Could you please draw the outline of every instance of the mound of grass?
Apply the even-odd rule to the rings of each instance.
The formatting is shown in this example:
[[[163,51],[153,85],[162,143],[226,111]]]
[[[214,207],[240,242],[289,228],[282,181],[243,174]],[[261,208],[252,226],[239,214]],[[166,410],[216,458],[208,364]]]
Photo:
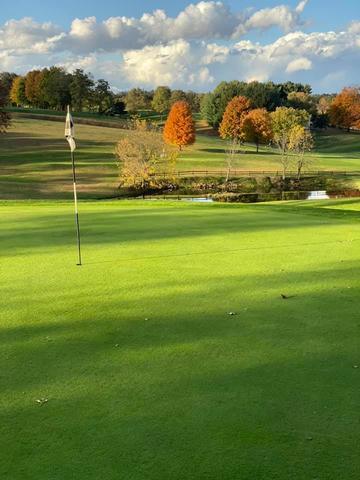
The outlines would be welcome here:
[[[360,245],[359,202],[307,202],[233,206],[133,201],[80,204],[84,266],[77,267],[72,203],[3,202],[0,207],[1,294],[1,397],[0,478],[13,480],[34,479],[138,480],[149,479],[221,479],[357,479],[360,467],[358,418],[359,392],[359,263]]]

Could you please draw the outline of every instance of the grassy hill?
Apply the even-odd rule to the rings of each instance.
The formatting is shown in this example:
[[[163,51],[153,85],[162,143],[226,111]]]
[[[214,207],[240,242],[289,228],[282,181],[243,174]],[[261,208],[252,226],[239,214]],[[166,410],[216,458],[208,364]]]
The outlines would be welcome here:
[[[0,198],[20,199],[31,198],[69,198],[71,194],[71,172],[67,145],[63,137],[64,127],[62,123],[42,120],[15,117],[12,128],[8,134],[0,137]],[[119,129],[77,124],[76,129],[78,148],[76,152],[80,195],[84,198],[102,198],[117,195],[117,179],[118,173],[113,153],[115,144],[126,132]],[[315,159],[314,170],[360,171],[360,134],[329,132],[316,135],[316,149],[313,155]],[[225,166],[225,153],[226,143],[214,135],[206,135],[207,131],[199,122],[199,133],[195,145],[186,149],[181,155],[178,162],[177,170],[223,170]],[[277,150],[264,147],[257,155],[253,146],[248,145],[238,157],[235,167],[244,170],[268,170],[275,171],[279,169]]]
[[[71,202],[4,202],[0,205],[1,371],[1,398],[0,478],[15,480],[32,479],[140,480],[199,479],[218,480],[251,479],[262,480],[357,479],[360,468],[358,416],[359,394],[359,333],[360,201],[266,204],[249,206],[172,204],[134,201],[85,203],[81,205],[84,267],[76,267],[76,248],[74,242],[73,206]]]

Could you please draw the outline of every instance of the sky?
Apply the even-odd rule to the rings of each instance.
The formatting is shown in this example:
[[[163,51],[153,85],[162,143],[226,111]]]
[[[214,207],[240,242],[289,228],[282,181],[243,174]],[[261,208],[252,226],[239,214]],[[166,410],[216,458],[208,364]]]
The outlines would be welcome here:
[[[58,1],[19,0],[0,6],[0,71],[14,71],[21,74],[33,69],[54,65],[62,66],[69,71],[79,67],[91,72],[95,78],[106,78],[116,91],[133,87],[152,88],[161,85],[199,91],[210,91],[222,80],[296,81],[310,83],[315,93],[336,92],[345,86],[360,84],[360,0],[344,0],[340,2],[320,0],[223,0],[204,0],[192,3],[184,0],[162,0],[158,1],[138,0],[66,0]]]

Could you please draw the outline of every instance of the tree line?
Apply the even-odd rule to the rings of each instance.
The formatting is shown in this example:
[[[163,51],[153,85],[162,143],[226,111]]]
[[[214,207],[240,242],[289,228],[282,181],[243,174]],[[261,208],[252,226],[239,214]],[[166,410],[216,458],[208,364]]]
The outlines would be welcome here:
[[[327,113],[331,102],[335,95],[313,95],[311,86],[307,84],[289,82],[278,84],[270,81],[265,83],[256,81],[246,82],[234,80],[229,82],[223,81],[211,92],[205,95],[202,101],[201,108],[202,117],[214,128],[218,128],[220,124],[227,105],[230,100],[237,96],[245,97],[250,100],[253,108],[264,108],[268,111],[274,111],[279,107],[289,107],[306,110],[311,115],[316,126],[326,126],[328,123]]]
[[[193,112],[200,112],[200,104],[203,94],[178,89],[172,90],[166,86],[161,86],[153,90],[148,91],[140,88],[133,88],[126,92],[114,92],[107,81],[103,79],[95,80],[92,75],[81,69],[77,69],[70,73],[59,67],[55,66],[48,68],[30,71],[23,76],[8,72],[0,72],[0,86],[3,98],[3,103],[21,107],[30,107],[48,109],[64,110],[69,104],[75,112],[94,111],[101,114],[107,112],[110,108],[115,113],[121,114],[126,111],[132,113],[144,110],[152,110],[161,115],[168,113],[172,105],[177,101],[184,100],[190,105]]]
[[[281,107],[292,108],[296,110],[305,110],[311,117],[311,124],[313,128],[324,128],[330,126],[348,129],[360,129],[360,87],[346,87],[338,94],[312,94],[311,85],[289,82],[278,84],[271,82],[262,83],[257,81],[251,82],[232,81],[228,82],[223,81],[211,92],[204,95],[201,102],[201,115],[213,128],[218,129],[221,123],[227,105],[234,97],[241,96],[246,98],[250,101],[253,108],[264,108],[270,113]]]
[[[86,73],[81,69],[77,69],[71,73],[66,72],[63,68],[54,66],[40,70],[33,70],[22,76],[7,72],[0,73],[0,83],[6,95],[7,102],[15,106],[25,106],[46,109],[50,109],[65,110],[67,105],[72,105],[73,109],[80,112],[85,109],[96,111],[102,113],[114,103],[114,96],[107,81],[103,79],[94,80],[91,74]]]
[[[249,100],[253,109],[264,109],[270,113],[280,107],[306,111],[311,117],[311,125],[315,128],[333,126],[347,129],[360,128],[360,89],[356,87],[346,88],[337,95],[333,94],[314,95],[310,85],[300,83],[288,82],[277,84],[273,82],[264,82],[222,81],[213,91],[206,94],[160,86],[153,90],[135,88],[122,92],[114,92],[107,81],[103,79],[94,80],[93,76],[80,68],[70,73],[60,67],[54,66],[40,70],[33,70],[22,76],[8,72],[0,72],[0,127],[3,132],[9,125],[9,114],[5,112],[5,107],[9,105],[38,108],[64,110],[69,103],[76,112],[86,111],[112,114],[135,113],[141,111],[156,112],[163,120],[176,102],[183,101],[187,103],[193,113],[200,113],[202,118],[214,129],[218,129],[222,121],[228,103],[235,97],[243,97]]]

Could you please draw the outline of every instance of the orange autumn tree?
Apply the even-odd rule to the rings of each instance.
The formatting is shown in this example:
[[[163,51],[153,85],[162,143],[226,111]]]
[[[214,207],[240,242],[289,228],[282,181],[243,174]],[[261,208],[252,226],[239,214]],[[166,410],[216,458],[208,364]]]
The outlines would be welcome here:
[[[329,110],[330,120],[332,125],[350,130],[351,127],[360,128],[360,88],[344,88],[336,97],[332,103]]]
[[[237,157],[239,148],[237,147],[244,141],[243,128],[243,120],[250,108],[250,102],[246,97],[238,96],[232,99],[227,105],[219,129],[219,133],[221,138],[229,140],[229,143],[226,149],[226,165],[227,171],[226,178],[226,182],[229,180],[231,171]]]
[[[186,101],[178,101],[173,104],[165,124],[163,135],[165,142],[168,144],[177,146],[181,151],[183,146],[192,145],[195,141],[195,124],[192,115],[191,109],[189,105]]]
[[[255,143],[257,148],[257,153],[259,150],[259,145],[268,143],[272,139],[273,135],[270,114],[263,108],[259,108],[250,111],[243,119],[243,128],[244,140],[251,143]]]
[[[250,102],[246,97],[242,96],[237,96],[232,99],[228,104],[224,113],[219,129],[220,138],[232,140],[234,142],[240,143],[244,140],[243,125],[243,121],[246,115],[249,111],[251,106]]]
[[[354,107],[354,125],[353,125],[355,128],[360,130],[360,103]]]

